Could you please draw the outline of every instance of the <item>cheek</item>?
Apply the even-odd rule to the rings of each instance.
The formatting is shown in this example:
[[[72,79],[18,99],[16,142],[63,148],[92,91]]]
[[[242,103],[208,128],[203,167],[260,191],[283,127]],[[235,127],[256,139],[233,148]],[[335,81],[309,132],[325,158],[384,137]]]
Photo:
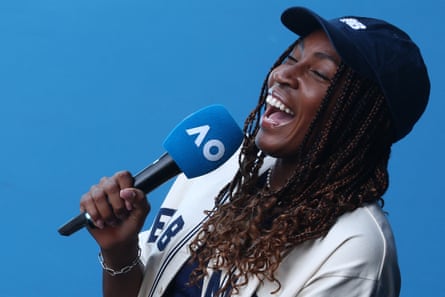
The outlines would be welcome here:
[[[308,122],[312,122],[317,113],[319,109],[321,104],[321,100],[315,100],[310,102],[309,102],[307,107],[306,110],[307,110],[306,115],[306,121]]]
[[[308,118],[313,118],[319,109],[323,100],[326,96],[328,87],[320,88],[321,87],[315,88],[307,87],[306,90],[304,98],[306,99],[300,101],[300,103],[299,110],[305,113],[305,117]]]

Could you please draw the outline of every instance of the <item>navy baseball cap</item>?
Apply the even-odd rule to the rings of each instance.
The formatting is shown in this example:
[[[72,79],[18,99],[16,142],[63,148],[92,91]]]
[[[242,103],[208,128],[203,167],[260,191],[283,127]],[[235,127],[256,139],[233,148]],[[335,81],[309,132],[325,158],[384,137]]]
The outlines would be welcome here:
[[[426,67],[418,47],[405,32],[389,23],[378,19],[354,16],[349,16],[326,20],[310,10],[302,7],[293,7],[284,11],[281,17],[282,23],[290,30],[298,35],[303,37],[318,29],[323,29],[345,64],[349,66],[362,75],[378,83],[386,99],[392,119],[394,130],[394,142],[398,141],[409,133],[426,108],[430,91],[430,83]]]

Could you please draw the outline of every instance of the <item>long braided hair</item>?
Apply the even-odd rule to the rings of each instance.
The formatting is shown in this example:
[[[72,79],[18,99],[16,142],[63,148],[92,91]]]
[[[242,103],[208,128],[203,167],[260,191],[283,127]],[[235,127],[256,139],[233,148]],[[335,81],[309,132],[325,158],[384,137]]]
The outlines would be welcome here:
[[[277,283],[277,292],[281,286],[275,272],[286,253],[295,246],[312,239],[323,237],[341,215],[369,203],[379,201],[383,204],[382,196],[388,187],[388,175],[387,168],[392,140],[390,121],[383,94],[375,83],[363,77],[346,65],[341,64],[331,85],[296,155],[298,162],[295,171],[282,188],[272,191],[258,186],[260,180],[259,169],[263,165],[264,155],[255,144],[255,136],[259,129],[260,117],[264,111],[267,92],[267,77],[263,84],[258,104],[246,119],[244,127],[245,136],[239,159],[239,169],[233,180],[223,188],[217,197],[213,210],[207,212],[208,218],[204,223],[200,232],[190,246],[193,260],[199,264],[190,277],[193,283],[207,275],[207,268],[226,271],[228,279],[218,293],[222,294],[228,290],[235,292],[248,281],[249,276],[255,276],[262,281],[267,280]],[[281,55],[271,70],[281,64],[294,47],[295,42]]]

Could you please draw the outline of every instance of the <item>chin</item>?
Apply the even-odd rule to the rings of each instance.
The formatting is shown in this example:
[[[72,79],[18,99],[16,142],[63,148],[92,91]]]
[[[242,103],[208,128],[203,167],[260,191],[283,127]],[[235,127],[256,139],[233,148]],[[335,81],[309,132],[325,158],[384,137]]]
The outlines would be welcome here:
[[[276,158],[285,159],[290,159],[288,160],[294,159],[301,145],[301,141],[296,141],[292,143],[277,140],[277,136],[272,139],[267,137],[263,135],[259,132],[255,139],[255,143],[258,148],[265,154],[272,157]]]
[[[255,143],[258,148],[265,154],[269,156],[275,157],[279,157],[280,153],[279,152],[279,146],[282,146],[282,144],[274,144],[269,141],[266,140],[261,134],[261,132],[259,132],[256,137],[255,139]]]

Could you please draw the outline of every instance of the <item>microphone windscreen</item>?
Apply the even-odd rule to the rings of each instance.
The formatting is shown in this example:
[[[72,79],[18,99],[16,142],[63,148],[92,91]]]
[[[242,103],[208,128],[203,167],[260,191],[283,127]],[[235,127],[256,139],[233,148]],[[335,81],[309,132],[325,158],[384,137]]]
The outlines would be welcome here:
[[[239,147],[243,139],[243,134],[240,128],[225,108],[221,105],[212,105],[201,109],[191,114],[182,121],[172,130],[163,143],[165,149],[185,175],[189,178],[196,177],[207,173],[217,168],[230,158]]]

